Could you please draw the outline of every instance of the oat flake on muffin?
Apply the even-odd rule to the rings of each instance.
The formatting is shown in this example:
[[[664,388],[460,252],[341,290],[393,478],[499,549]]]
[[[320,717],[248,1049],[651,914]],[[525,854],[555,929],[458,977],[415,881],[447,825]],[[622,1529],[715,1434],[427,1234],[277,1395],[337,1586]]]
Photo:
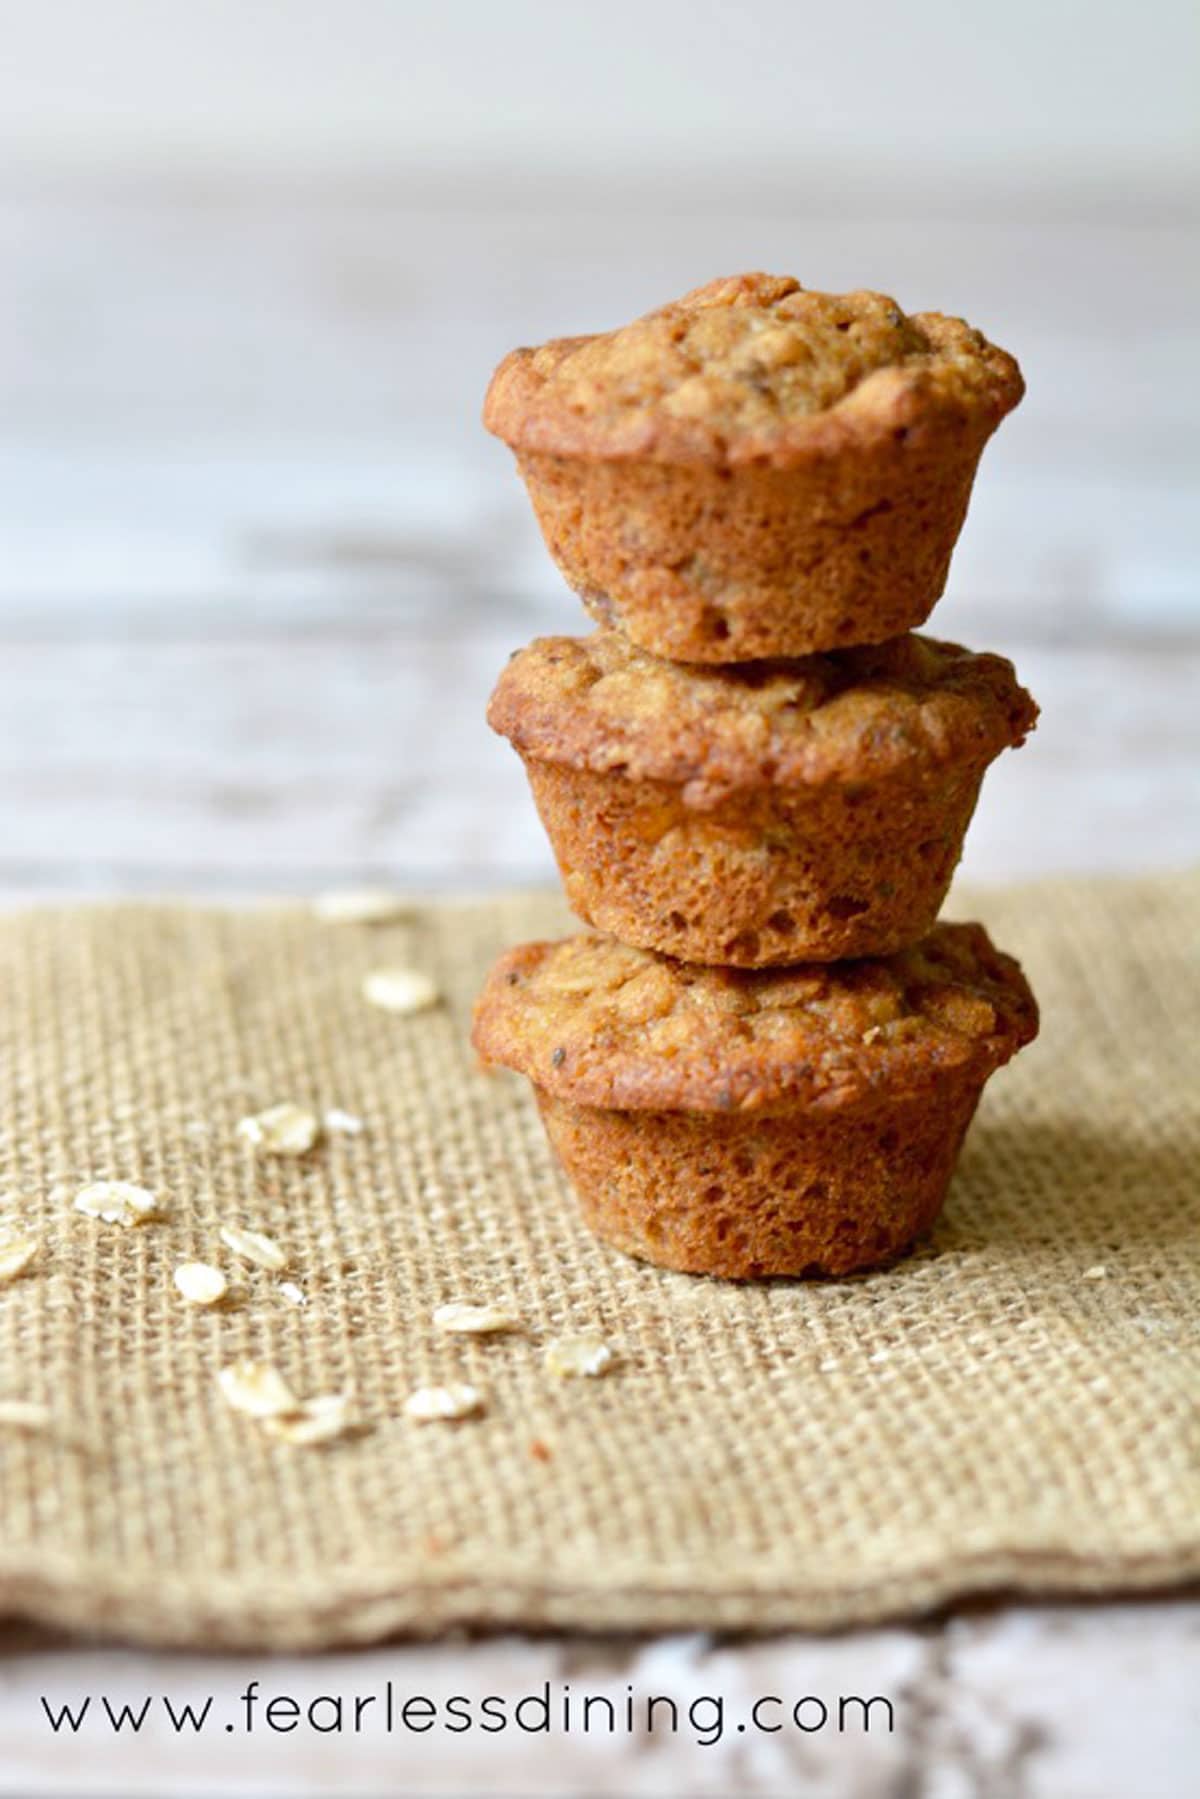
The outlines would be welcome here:
[[[696,968],[595,936],[523,946],[499,958],[477,1006],[474,1041],[482,1056],[530,1077],[548,1136],[574,1185],[588,1226],[617,1248],[666,1267],[733,1278],[846,1273],[883,1265],[905,1252],[937,1216],[963,1139],[988,1076],[1037,1033],[1037,1007],[1016,963],[997,952],[978,925],[943,925],[920,944],[887,960],[753,972]]]
[[[573,909],[586,921],[629,942],[694,961],[748,966],[888,954],[930,930],[950,883],[986,767],[1008,745],[1019,745],[1035,721],[1037,709],[1005,659],[910,635],[882,646],[798,661],[719,666],[669,663],[638,649],[616,630],[602,629],[587,638],[540,638],[510,660],[492,697],[488,719],[520,752]]]
[[[1024,391],[1017,363],[962,320],[931,312],[906,315],[891,297],[866,291],[839,295],[805,291],[792,277],[750,274],[714,281],[616,331],[515,350],[499,365],[488,391],[483,422],[514,450],[548,548],[596,618],[620,624],[636,642],[662,656],[718,662],[791,655],[886,639],[923,622],[942,591],[983,445]]]
[[[517,946],[496,962],[477,1006],[473,1042],[485,1060],[513,1067],[547,1090],[584,1104],[627,1109],[680,1109],[699,1112],[833,1110],[869,1101],[881,1092],[922,1090],[952,1069],[969,1068],[983,1079],[1034,1035],[1037,1008],[1014,960],[995,950],[981,925],[940,924],[921,942],[890,957],[831,966],[798,965],[766,970],[696,967],[595,934]]]
[[[713,281],[611,333],[552,341],[536,349],[513,351],[500,367],[489,390],[484,423],[513,446],[559,454],[735,462],[792,457],[867,426],[873,414],[892,422],[908,400],[1005,412],[1020,399],[1022,384],[1015,360],[962,320],[937,313],[905,314],[891,296],[864,290],[840,295],[806,290],[794,278],[752,274]]]
[[[679,664],[641,651],[616,630],[600,628],[586,637],[539,638],[513,656],[502,673],[488,708],[488,722],[523,752],[599,772],[617,770],[633,778],[680,783],[699,809],[751,788],[875,779],[918,765],[991,756],[1021,743],[1036,721],[1037,708],[1005,657],[914,634],[839,654],[726,666]]]

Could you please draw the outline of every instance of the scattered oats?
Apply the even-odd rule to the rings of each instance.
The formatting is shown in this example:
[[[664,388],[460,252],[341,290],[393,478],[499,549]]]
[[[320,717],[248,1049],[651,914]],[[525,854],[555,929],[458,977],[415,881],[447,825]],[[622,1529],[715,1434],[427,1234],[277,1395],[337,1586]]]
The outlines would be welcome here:
[[[129,1228],[161,1216],[162,1209],[156,1195],[148,1189],[128,1182],[116,1180],[91,1182],[79,1189],[74,1196],[74,1208],[85,1215]]]
[[[312,909],[317,918],[326,923],[377,924],[398,921],[411,916],[412,906],[394,892],[385,888],[362,887],[331,890],[316,897]]]
[[[521,1328],[521,1320],[514,1314],[497,1306],[450,1302],[437,1307],[432,1315],[432,1322],[437,1329],[453,1334],[482,1335],[510,1332]]]
[[[351,1426],[352,1392],[344,1391],[311,1398],[301,1402],[292,1413],[268,1415],[263,1421],[263,1427],[270,1434],[293,1445],[304,1446],[323,1444],[344,1435]]]
[[[47,1428],[52,1420],[48,1407],[36,1402],[17,1400],[0,1400],[0,1428],[35,1431]]]
[[[861,1041],[867,1045],[872,1044],[883,1035],[883,1027],[877,1024],[871,1026],[862,1033]]]
[[[818,1371],[822,1373],[830,1373],[836,1371],[839,1365],[838,1361],[833,1358],[828,1358],[818,1363]]]
[[[364,1122],[360,1117],[339,1108],[333,1108],[326,1111],[323,1118],[325,1128],[332,1133],[355,1135],[361,1134],[364,1128]]]
[[[254,1115],[242,1118],[236,1127],[238,1136],[250,1145],[267,1153],[298,1156],[306,1153],[317,1143],[321,1130],[320,1122],[314,1114],[290,1102],[282,1102]]]
[[[1109,1390],[1111,1384],[1109,1378],[1105,1375],[1100,1375],[1090,1380],[1089,1385],[1090,1389],[1097,1392],[1103,1392]]]
[[[278,1244],[266,1234],[229,1225],[221,1225],[218,1232],[223,1243],[237,1255],[248,1261],[273,1272],[282,1271],[287,1265],[287,1257]]]
[[[224,1398],[232,1408],[247,1415],[261,1419],[296,1413],[300,1408],[296,1398],[275,1368],[268,1364],[242,1359],[219,1370],[218,1379]]]
[[[308,1303],[308,1297],[298,1285],[292,1282],[281,1282],[278,1291],[292,1305],[296,1307],[305,1307]]]
[[[395,967],[375,970],[365,977],[362,984],[362,994],[370,1004],[394,1014],[414,1014],[430,1008],[437,1004],[441,997],[437,986],[428,975],[418,970]]]
[[[613,1351],[603,1340],[592,1334],[582,1334],[554,1340],[547,1346],[544,1357],[544,1365],[551,1374],[564,1378],[593,1377],[602,1375],[613,1363]]]
[[[1107,1266],[1103,1264],[1095,1264],[1084,1271],[1082,1278],[1091,1281],[1097,1281],[1107,1278],[1108,1274]]]
[[[890,1351],[886,1349],[879,1349],[871,1354],[868,1358],[869,1363],[876,1364],[881,1364],[890,1360]]]
[[[38,1253],[40,1246],[39,1240],[31,1237],[14,1240],[0,1247],[0,1284],[6,1283],[16,1278],[28,1268]]]
[[[404,1403],[404,1410],[407,1416],[420,1422],[462,1419],[483,1412],[485,1404],[483,1396],[475,1387],[468,1384],[451,1385],[420,1388],[411,1393]]]
[[[174,1283],[182,1297],[190,1303],[200,1306],[213,1306],[224,1297],[227,1291],[227,1280],[219,1269],[201,1262],[189,1262],[176,1267],[173,1272]]]

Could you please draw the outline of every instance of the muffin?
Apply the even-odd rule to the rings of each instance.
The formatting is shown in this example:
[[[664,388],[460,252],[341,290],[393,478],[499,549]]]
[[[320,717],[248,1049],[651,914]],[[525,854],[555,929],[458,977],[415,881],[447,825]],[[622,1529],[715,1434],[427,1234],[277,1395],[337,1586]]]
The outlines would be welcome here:
[[[550,552],[596,619],[619,624],[638,645],[658,655],[699,663],[789,657],[892,638],[924,621],[942,591],[983,445],[1024,391],[1017,363],[960,320],[935,313],[906,314],[884,294],[806,292],[793,278],[749,274],[713,282],[617,331],[515,350],[498,367],[488,390],[483,423],[513,449]]]
[[[1036,1004],[1016,962],[996,951],[979,924],[941,924],[920,943],[892,957],[829,968],[813,965],[752,972],[694,967],[596,935],[516,947],[495,963],[476,1008],[473,1042],[485,1061],[513,1068],[532,1080],[548,1135],[597,1234],[631,1254],[673,1269],[739,1278],[773,1275],[844,1274],[888,1262],[908,1249],[940,1209],[963,1136],[988,1076],[1037,1034]]]
[[[692,961],[748,966],[890,954],[931,929],[955,869],[985,769],[1004,748],[1021,744],[1038,711],[1005,659],[914,635],[834,655],[723,667],[668,662],[641,651],[614,628],[601,628],[587,638],[540,638],[510,660],[491,698],[488,720],[520,753],[572,907],[585,921],[632,944]]]

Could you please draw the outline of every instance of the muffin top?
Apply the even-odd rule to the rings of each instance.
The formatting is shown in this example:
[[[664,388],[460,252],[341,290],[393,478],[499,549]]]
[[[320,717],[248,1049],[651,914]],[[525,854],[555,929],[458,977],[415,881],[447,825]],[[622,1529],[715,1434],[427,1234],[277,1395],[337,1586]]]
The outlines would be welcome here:
[[[495,372],[486,397],[483,423],[515,449],[571,456],[732,463],[750,460],[789,461],[807,454],[828,452],[866,435],[903,431],[936,413],[974,422],[985,437],[1022,396],[1023,382],[1015,360],[961,320],[934,313],[905,314],[890,297],[866,290],[840,295],[806,291],[794,278],[754,273],[714,281],[620,329],[604,334],[561,339],[511,352]]]
[[[712,665],[675,663],[640,650],[616,628],[602,627],[586,637],[542,637],[514,655],[501,675],[488,707],[488,722],[524,755],[581,769],[680,784],[685,803],[703,809],[745,790],[836,782],[847,784],[947,762],[986,764],[1007,746],[1018,746],[1035,723],[1038,709],[1005,658],[912,634],[877,645],[789,661]]]
[[[619,1109],[711,1112],[833,1110],[927,1091],[943,1076],[962,1072],[982,1081],[1037,1033],[1037,1006],[1016,961],[997,952],[978,924],[940,924],[918,944],[886,959],[749,971],[691,965],[596,934],[520,946],[499,958],[476,1006],[473,1042],[486,1061],[512,1067],[555,1096],[580,1104]]]

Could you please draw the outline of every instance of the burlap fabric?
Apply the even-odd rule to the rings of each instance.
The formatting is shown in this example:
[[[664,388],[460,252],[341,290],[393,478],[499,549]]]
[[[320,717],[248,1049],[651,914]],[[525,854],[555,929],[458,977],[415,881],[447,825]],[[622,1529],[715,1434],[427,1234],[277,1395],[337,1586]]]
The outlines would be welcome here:
[[[589,1240],[547,1153],[527,1088],[513,1077],[477,1072],[465,1041],[471,998],[499,946],[565,924],[557,900],[524,898],[420,909],[410,923],[377,928],[320,925],[301,908],[225,912],[184,907],[39,910],[0,923],[4,1237],[32,1229],[44,1242],[38,1262],[0,1293],[0,1398],[45,1402],[52,1429],[0,1429],[0,1602],[6,1610],[137,1639],[206,1645],[315,1646],[458,1624],[586,1628],[831,1626],[896,1614],[984,1588],[1085,1592],[1153,1586],[1200,1574],[1200,1434],[1197,1427],[1200,980],[1194,955],[1200,880],[1060,885],[979,897],[978,913],[1025,963],[1044,1006],[1044,1036],[988,1089],[940,1228],[916,1257],[894,1271],[838,1284],[723,1285],[639,1266]],[[216,1369],[243,1354],[272,1361],[306,1394],[356,1384],[364,1432],[324,1449],[290,1447],[225,1406]],[[241,1304],[212,1315],[184,1305],[170,1275],[188,1257],[231,1262],[215,1238],[219,1221],[261,1227],[284,1244],[309,1306],[289,1307],[273,1275],[248,1270]],[[277,1099],[348,1108],[366,1121],[362,1135],[332,1137],[302,1162],[257,1160],[234,1136],[239,1116]],[[164,1222],[124,1232],[71,1211],[75,1186],[96,1177],[127,1177],[160,1189],[170,1208]],[[449,995],[445,1008],[411,1019],[371,1010],[358,992],[365,971],[393,961],[430,968]],[[436,1303],[457,1298],[502,1301],[525,1318],[529,1334],[484,1342],[438,1337],[428,1321]],[[546,1337],[582,1326],[600,1331],[620,1357],[604,1379],[555,1382],[541,1367]],[[489,1394],[486,1416],[454,1425],[415,1425],[401,1411],[412,1386],[469,1378]]]

